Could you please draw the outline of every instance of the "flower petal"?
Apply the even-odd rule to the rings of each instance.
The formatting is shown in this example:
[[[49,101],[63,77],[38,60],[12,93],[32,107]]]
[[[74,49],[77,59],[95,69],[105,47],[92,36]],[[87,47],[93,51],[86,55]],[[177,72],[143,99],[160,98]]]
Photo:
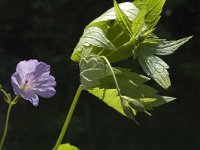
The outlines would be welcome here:
[[[42,88],[55,87],[56,86],[56,82],[54,77],[50,75],[46,76],[43,76],[35,82],[36,84],[36,88]]]
[[[39,80],[43,77],[48,77],[50,73],[50,66],[42,62],[39,62],[35,68],[34,72],[26,73],[25,77],[27,81],[28,79],[29,83],[29,84],[33,84]]]
[[[39,98],[38,97],[32,90],[27,92],[24,92],[22,89],[20,92],[20,96],[21,95],[23,99],[30,101],[34,106],[38,106],[39,102]]]
[[[38,83],[36,87],[35,86],[35,90],[36,94],[37,94],[42,97],[49,98],[55,95],[56,91],[54,88],[56,86],[56,82],[54,77],[50,75],[48,77],[44,78],[44,77],[39,79],[37,82]]]
[[[25,61],[27,60],[23,61],[22,61],[17,64],[16,71],[20,76],[21,78],[25,80],[26,74],[33,72],[34,72],[38,63],[38,61],[36,60],[31,60]]]
[[[27,73],[34,72],[38,63],[38,61],[34,59],[33,59],[26,61],[27,60],[22,61],[17,64],[16,72],[21,72],[22,70],[23,73]]]
[[[49,75],[50,73],[50,66],[45,63],[41,62],[40,61],[36,67],[34,74],[35,78],[38,78],[44,75]]]
[[[11,80],[12,86],[14,91],[16,95],[20,95],[20,90],[22,89],[19,88],[19,84],[21,84],[21,80],[22,80],[18,73],[16,72],[12,75]]]
[[[54,88],[50,87],[51,88],[40,88],[36,90],[36,94],[40,96],[45,98],[49,98],[55,95],[56,91]]]

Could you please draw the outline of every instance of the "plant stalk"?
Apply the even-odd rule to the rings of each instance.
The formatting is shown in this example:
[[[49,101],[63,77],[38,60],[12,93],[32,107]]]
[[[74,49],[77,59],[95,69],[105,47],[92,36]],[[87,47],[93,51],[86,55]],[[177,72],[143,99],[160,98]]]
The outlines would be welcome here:
[[[8,126],[10,115],[11,110],[12,106],[13,105],[11,101],[9,103],[8,111],[7,112],[6,121],[4,129],[4,133],[3,134],[0,145],[0,150],[2,150],[5,139],[7,134]]]
[[[73,114],[75,108],[81,93],[82,89],[82,88],[79,84],[79,86],[75,95],[69,111],[64,124],[59,136],[55,145],[53,149],[53,150],[57,150],[62,141],[65,134],[67,130],[69,124],[71,120],[71,118]]]

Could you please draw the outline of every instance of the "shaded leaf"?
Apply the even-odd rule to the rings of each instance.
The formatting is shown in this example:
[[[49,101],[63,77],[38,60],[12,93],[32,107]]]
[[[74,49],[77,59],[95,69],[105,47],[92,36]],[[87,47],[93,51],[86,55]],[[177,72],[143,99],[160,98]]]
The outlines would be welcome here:
[[[168,103],[176,99],[177,98],[165,96],[162,96],[162,99],[161,97],[159,101],[147,102],[143,102],[143,104],[147,110],[151,110],[155,107],[159,107],[159,106],[164,104],[167,103]]]
[[[100,84],[100,81],[98,81],[106,76],[111,75],[111,73],[110,69],[103,59],[101,59],[101,57],[97,55],[90,55],[81,59],[79,64],[80,68],[80,72],[81,84],[83,88],[83,89],[87,89],[95,87],[99,84]],[[114,71],[116,74],[118,70],[116,69]]]
[[[142,44],[138,49],[138,54],[139,52],[138,59],[140,64],[144,71],[148,75],[156,81],[159,85],[165,89],[167,89],[171,84],[169,77],[169,74],[167,70],[169,67],[163,60],[156,56],[154,56],[154,51],[153,53],[149,47],[152,45],[148,44]]]
[[[189,37],[183,38],[178,40],[172,41],[160,40],[157,45],[155,49],[155,54],[160,55],[169,55],[173,53],[182,45],[188,41],[193,37],[191,36]]]
[[[157,39],[159,38],[155,36],[154,42],[150,42],[154,40],[147,41],[149,40],[146,40],[142,43],[140,45],[137,50],[137,54],[139,62],[145,73],[156,81],[159,85],[165,89],[167,89],[171,84],[168,71],[167,70],[169,67],[163,60],[156,56],[154,55],[168,55],[174,53],[179,47],[190,39],[192,38],[192,36],[180,39],[181,40],[172,41],[168,41],[160,39]]]

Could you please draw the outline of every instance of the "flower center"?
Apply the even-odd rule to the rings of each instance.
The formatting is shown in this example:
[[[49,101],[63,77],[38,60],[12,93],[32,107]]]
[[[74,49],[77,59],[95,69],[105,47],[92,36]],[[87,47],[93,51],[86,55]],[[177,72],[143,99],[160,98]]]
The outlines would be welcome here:
[[[28,80],[25,80],[25,83],[20,85],[19,88],[25,92],[29,91],[30,88],[27,86]]]

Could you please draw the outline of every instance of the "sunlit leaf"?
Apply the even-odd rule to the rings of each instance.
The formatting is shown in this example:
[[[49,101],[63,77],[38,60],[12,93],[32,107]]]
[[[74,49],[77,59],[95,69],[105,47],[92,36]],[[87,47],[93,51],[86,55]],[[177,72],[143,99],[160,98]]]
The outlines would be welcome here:
[[[68,143],[67,144],[63,144],[59,145],[58,150],[79,150],[77,147],[73,146]]]
[[[122,28],[125,33],[126,33],[131,37],[133,36],[133,32],[131,26],[131,22],[127,16],[126,15],[121,9],[118,5],[116,1],[117,0],[113,0],[114,4],[116,19],[119,24]]]
[[[115,51],[116,49],[114,45],[106,38],[104,31],[103,32],[100,28],[94,27],[89,27],[91,28],[86,28],[79,42],[75,48],[73,53],[71,57],[71,59],[75,61],[79,61],[80,59],[81,52],[86,48],[84,47],[93,46],[101,48],[108,50]]]
[[[139,12],[133,21],[131,28],[132,28],[133,32],[132,36],[134,37],[138,35],[142,30],[143,27],[144,29],[145,25],[145,19],[146,11],[146,7],[143,8],[143,9],[139,11]]]
[[[165,3],[165,0],[135,0],[134,3],[136,7],[140,10],[144,8],[144,6],[147,6],[147,10],[146,14],[145,19],[146,24],[149,29],[154,28],[155,26],[158,22],[160,18],[160,14]]]
[[[104,22],[104,23],[111,20],[115,20],[116,18],[114,7],[108,10],[100,16],[91,22],[87,27],[94,26],[98,26],[101,25],[99,26],[103,25],[100,23]],[[119,6],[120,8],[128,18],[132,21],[133,21],[138,12],[138,8],[133,5],[133,3],[127,2],[123,2],[125,3],[120,3]]]

